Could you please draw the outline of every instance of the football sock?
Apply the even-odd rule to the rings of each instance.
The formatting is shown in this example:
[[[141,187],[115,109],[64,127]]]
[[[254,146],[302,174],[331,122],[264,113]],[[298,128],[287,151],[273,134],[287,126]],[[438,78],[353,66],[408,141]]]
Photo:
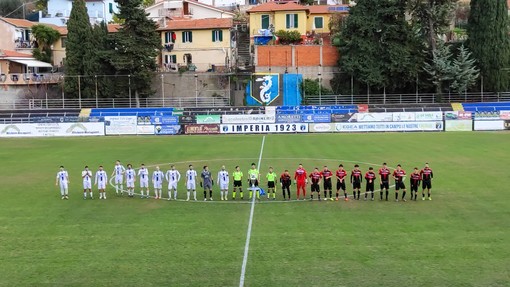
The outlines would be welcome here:
[[[305,199],[306,195],[306,190],[303,186],[303,196]]]
[[[253,195],[253,191],[249,191],[249,198],[251,199]]]
[[[144,192],[143,189],[140,191],[141,193],[142,198],[144,196]]]
[[[85,199],[87,196],[87,192],[85,191],[83,195]]]
[[[171,191],[168,191],[168,198],[171,199],[172,198],[171,195]]]
[[[385,194],[386,200],[388,200],[389,192],[387,189]]]
[[[332,192],[333,191],[329,190],[329,197],[332,198]]]
[[[300,191],[298,187],[297,192],[297,198],[301,197],[300,196]]]
[[[175,190],[174,193],[174,199],[177,199],[177,190]]]
[[[328,191],[324,190],[324,195],[325,199],[327,196],[327,192]]]
[[[235,199],[236,197],[236,191],[233,191],[232,198]]]
[[[241,189],[240,193],[240,197],[243,198],[243,191]]]
[[[274,190],[272,194],[273,195],[273,199],[277,198],[276,197],[276,194]]]
[[[348,197],[346,192],[344,192],[344,198],[347,198]]]
[[[204,200],[207,196],[207,191],[204,190]]]
[[[336,198],[340,197],[339,196],[339,192],[337,190],[336,194]]]
[[[196,197],[196,191],[193,191],[194,200],[198,199]]]
[[[374,196],[374,191],[372,191],[371,193],[371,197],[373,200]]]
[[[123,185],[121,183],[120,188],[121,194],[123,191]]]
[[[93,192],[91,191],[88,193],[90,194],[90,198],[93,198]]]
[[[380,200],[383,200],[383,192],[381,188],[380,195]]]
[[[431,197],[431,193],[429,191],[428,195],[429,199]]]
[[[404,199],[406,195],[406,191],[403,191],[402,198],[403,199]]]
[[[190,197],[190,191],[187,191],[187,198],[189,201]]]
[[[357,193],[357,198],[359,201],[360,197],[360,190],[358,190]]]
[[[225,191],[224,192],[224,196],[225,200],[227,200],[228,192],[228,190],[227,190]]]
[[[321,198],[320,196],[320,193],[318,193],[318,198],[319,202]]]
[[[353,191],[353,198],[355,201],[356,197],[356,191]]]
[[[209,193],[209,197],[212,198],[212,190],[210,190]]]
[[[395,192],[395,199],[399,200],[398,199],[398,192]]]

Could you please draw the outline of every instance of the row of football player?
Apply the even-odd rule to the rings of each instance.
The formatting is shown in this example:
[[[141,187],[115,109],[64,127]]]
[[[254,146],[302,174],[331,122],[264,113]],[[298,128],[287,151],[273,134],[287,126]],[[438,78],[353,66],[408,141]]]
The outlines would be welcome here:
[[[315,191],[320,201],[320,186],[322,181],[324,190],[324,200],[329,195],[329,200],[333,200],[332,189],[332,180],[333,176],[337,179],[335,200],[339,200],[341,189],[344,194],[344,200],[348,200],[346,188],[346,182],[348,173],[341,163],[334,174],[325,165],[321,171],[316,167],[309,175],[300,163],[293,178],[287,169],[278,177],[271,166],[266,176],[267,182],[267,197],[275,199],[276,184],[279,180],[284,199],[290,200],[290,187],[293,181],[297,186],[297,199],[306,198],[306,185],[311,183],[311,200]],[[388,200],[390,176],[395,180],[395,200],[398,201],[398,192],[402,189],[402,198],[405,202],[406,191],[405,182],[406,173],[399,164],[392,174],[385,162],[378,172],[378,177],[371,166],[364,176],[356,163],[350,174],[350,180],[353,190],[353,198],[359,200],[363,178],[366,180],[366,186],[365,201],[368,194],[371,193],[371,200],[374,200],[374,189],[375,181],[379,179],[380,189],[380,199],[383,200],[383,192],[386,192],[385,200]],[[126,182],[127,192],[130,197],[134,197],[134,192],[136,177],[140,177],[141,198],[149,198],[149,172],[143,163],[137,173],[129,163],[127,169],[117,160],[112,174],[117,194],[123,194],[123,183]],[[175,199],[177,199],[177,185],[181,178],[179,171],[172,164],[169,170],[163,173],[158,165],[152,175],[152,180],[156,199],[161,199],[163,182],[165,179],[168,183],[168,200],[172,200],[172,190]],[[425,190],[427,190],[428,199],[431,200],[431,193],[433,173],[428,164],[422,169],[415,168],[410,176],[411,194],[411,199],[416,200],[420,182],[422,186],[422,199],[425,200]],[[209,200],[212,200],[212,188],[214,184],[214,180],[208,166],[204,166],[200,175],[201,179],[200,186],[204,188],[204,200],[207,200],[207,192],[209,192]],[[228,192],[230,181],[229,173],[223,165],[217,177],[220,186],[221,200],[228,200]],[[251,187],[249,196],[251,200],[254,189],[256,196],[260,197],[258,190],[260,178],[260,174],[254,162],[248,172],[248,181]],[[193,192],[194,201],[196,198],[196,185],[197,173],[190,164],[186,176],[187,200],[190,200],[190,193]],[[108,176],[101,165],[95,175],[95,183],[99,191],[100,199],[106,199],[105,192]],[[244,176],[238,165],[232,174],[233,180],[233,195],[231,199],[235,200],[238,191],[242,200],[243,198],[242,182]],[[67,171],[61,166],[56,179],[56,186],[60,185],[61,194],[63,199],[67,199],[69,178]],[[92,173],[86,165],[82,172],[84,199],[86,199],[88,190],[90,198],[93,198],[92,187]]]

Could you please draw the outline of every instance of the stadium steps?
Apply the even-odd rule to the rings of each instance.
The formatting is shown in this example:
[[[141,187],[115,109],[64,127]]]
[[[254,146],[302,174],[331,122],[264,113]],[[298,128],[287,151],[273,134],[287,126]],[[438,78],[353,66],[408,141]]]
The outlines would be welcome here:
[[[464,108],[462,104],[460,103],[451,103],[451,105],[454,111],[464,111]]]

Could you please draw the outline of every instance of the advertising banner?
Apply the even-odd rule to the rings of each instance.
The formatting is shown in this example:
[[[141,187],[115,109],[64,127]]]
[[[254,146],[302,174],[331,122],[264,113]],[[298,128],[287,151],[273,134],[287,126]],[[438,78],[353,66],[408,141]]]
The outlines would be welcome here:
[[[415,115],[416,121],[439,121],[443,120],[443,113],[441,112],[416,112]]]
[[[477,111],[476,113],[475,111],[474,117],[475,121],[478,120],[496,120],[500,119],[500,112],[498,111]]]
[[[155,125],[154,130],[155,134],[158,135],[172,135],[181,134],[181,126],[179,125]]]
[[[472,120],[462,120],[458,119],[460,120],[449,120],[445,121],[445,131],[472,131],[473,127],[472,122],[473,124]]]
[[[447,121],[454,120],[471,120],[472,118],[472,114],[471,112],[459,111],[449,111],[444,113],[446,122]]]
[[[137,135],[137,116],[106,116],[104,126],[105,124],[105,131],[106,135]]]
[[[393,114],[391,113],[358,113],[357,116],[357,121],[360,122],[391,122],[393,119]]]
[[[301,121],[301,115],[295,114],[277,114],[276,117],[276,123],[300,123]]]
[[[182,124],[192,124],[196,123],[196,117],[193,115],[188,115],[184,116],[183,114],[183,116],[179,116],[179,123]]]
[[[394,112],[393,115],[393,120],[394,122],[411,121],[416,121],[416,114],[413,112]]]
[[[55,137],[84,136],[105,136],[104,123],[34,123],[32,124],[0,124],[0,137],[50,137],[48,136]]]
[[[137,125],[152,125],[151,120],[151,116],[138,116],[137,119]]]
[[[251,124],[224,124],[220,125],[220,129],[222,134],[241,134],[264,133],[308,133],[308,124],[300,123],[302,124],[255,124]]]
[[[336,127],[335,123],[317,123],[313,124],[309,124],[309,132],[316,132],[320,133],[321,132],[336,132],[335,125]]]
[[[197,115],[196,118],[196,123],[199,124],[220,124],[221,122],[221,115]]]
[[[140,135],[154,135],[155,133],[155,126],[153,125],[138,125],[137,128],[137,134]]]
[[[335,123],[335,130],[339,132],[384,132],[391,131],[389,132],[404,131],[443,131],[443,121],[437,121],[435,122],[405,122],[399,123],[391,122],[369,123]]]
[[[481,131],[500,130],[504,130],[505,128],[505,121],[503,120],[488,120],[476,121],[475,119],[474,126],[474,130],[477,131]]]
[[[275,115],[257,114],[251,114],[249,115],[223,115],[222,118],[222,123],[226,124],[257,123],[275,123]]]
[[[179,123],[179,117],[177,116],[151,116],[151,124],[156,125],[178,125]]]
[[[357,120],[357,114],[355,113],[348,113],[346,114],[332,114],[331,117],[331,121],[334,122],[356,122]]]
[[[301,118],[301,122],[308,123],[330,123],[331,121],[331,114],[329,113],[325,113],[323,114],[303,114]]]
[[[510,120],[510,111],[500,111],[500,119],[506,120]]]
[[[184,130],[185,134],[219,134],[220,132],[220,126],[216,124],[203,124],[201,125],[195,124],[191,125],[185,125]]]

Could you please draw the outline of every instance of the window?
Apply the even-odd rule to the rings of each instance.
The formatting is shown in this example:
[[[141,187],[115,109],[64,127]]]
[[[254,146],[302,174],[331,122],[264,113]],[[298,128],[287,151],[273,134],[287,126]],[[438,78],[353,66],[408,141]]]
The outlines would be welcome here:
[[[177,63],[176,56],[177,55],[165,55],[165,63]]]
[[[270,21],[269,23],[270,17],[269,15],[261,15],[261,28],[264,29],[269,29]]]
[[[113,3],[109,3],[109,13],[112,14],[114,13],[113,8]]]
[[[223,31],[221,30],[213,30],[212,33],[212,41],[215,42],[222,42],[223,40]]]
[[[175,32],[168,31],[170,32],[165,32],[164,37],[165,35],[165,43],[175,43],[176,36]]]
[[[298,28],[298,14],[286,14],[286,28],[289,29],[294,28]]]
[[[182,42],[185,43],[192,43],[192,31],[186,31],[182,32]]]
[[[323,17],[314,17],[314,29],[322,29],[324,28],[323,21]]]
[[[66,47],[67,37],[62,37],[61,40],[61,48],[65,48]]]

